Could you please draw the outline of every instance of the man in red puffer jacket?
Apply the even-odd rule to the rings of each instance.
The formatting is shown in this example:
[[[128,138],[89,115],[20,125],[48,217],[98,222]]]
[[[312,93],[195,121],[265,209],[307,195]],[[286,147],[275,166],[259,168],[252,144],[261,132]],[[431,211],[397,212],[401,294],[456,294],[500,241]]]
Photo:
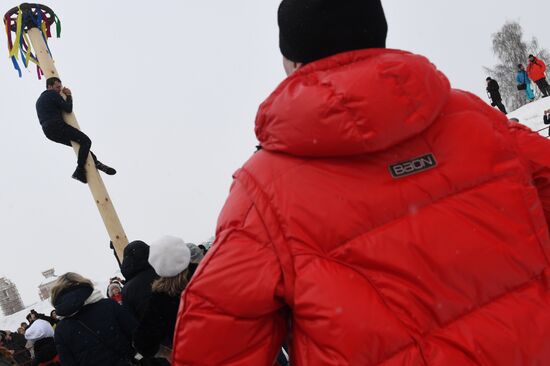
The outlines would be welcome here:
[[[528,58],[529,61],[527,69],[528,75],[530,79],[534,81],[539,88],[543,95],[543,98],[550,95],[550,86],[547,81],[545,72],[546,70],[546,66],[544,62],[538,58],[532,55],[529,55]]]
[[[262,148],[235,174],[231,192],[219,218],[215,242],[184,293],[174,338],[173,365],[273,365],[282,343],[289,343],[292,366],[347,365],[455,365],[544,365],[550,361],[550,240],[547,228],[550,217],[550,142],[517,123],[513,123],[472,94],[450,88],[447,78],[422,56],[384,48],[387,28],[381,4],[376,0],[283,0],[279,8],[280,46],[289,75],[259,108],[255,129]]]

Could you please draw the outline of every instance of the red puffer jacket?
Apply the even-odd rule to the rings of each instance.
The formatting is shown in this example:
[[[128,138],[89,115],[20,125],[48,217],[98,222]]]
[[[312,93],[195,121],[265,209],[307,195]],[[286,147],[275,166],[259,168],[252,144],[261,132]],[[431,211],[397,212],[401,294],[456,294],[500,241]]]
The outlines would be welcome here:
[[[236,174],[231,192],[219,219],[215,243],[183,295],[175,337],[173,358],[175,365],[272,365],[283,341],[289,342],[292,366],[347,365],[447,365],[544,365],[550,363],[550,308],[549,273],[550,244],[547,221],[550,216],[550,142],[518,124],[512,124],[472,94],[451,89],[447,80],[426,58],[400,51],[375,49],[345,53],[307,65],[285,80],[260,108],[255,130],[263,147]]]
[[[537,81],[546,77],[545,73],[546,69],[546,66],[544,62],[538,58],[535,57],[534,62],[529,62],[527,69],[528,75],[531,80],[536,81]]]

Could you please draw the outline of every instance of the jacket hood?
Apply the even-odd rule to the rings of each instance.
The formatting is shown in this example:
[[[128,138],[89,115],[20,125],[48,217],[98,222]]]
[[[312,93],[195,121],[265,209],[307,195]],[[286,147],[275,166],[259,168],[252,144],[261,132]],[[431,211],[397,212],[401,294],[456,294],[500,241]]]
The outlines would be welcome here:
[[[73,286],[62,291],[57,297],[54,306],[59,319],[63,319],[74,315],[87,305],[92,304],[104,299],[100,291],[85,284]]]
[[[123,262],[121,267],[121,271],[123,275],[127,281],[131,280],[134,277],[141,272],[152,268],[148,261],[149,253],[149,245],[143,242],[138,240],[130,243],[125,247],[123,257]]]
[[[79,311],[84,305],[86,301],[94,291],[93,287],[87,285],[81,284],[83,285],[78,285],[67,288],[61,291],[58,296],[57,296],[53,305],[56,311],[56,314],[60,317],[67,317],[72,315]]]
[[[358,155],[385,149],[423,131],[437,118],[450,95],[450,84],[446,77],[440,72],[424,57],[398,50],[378,49],[369,49],[339,54],[304,66],[283,81],[260,107],[256,120],[256,135],[263,149],[307,157],[333,157]]]
[[[35,341],[46,338],[53,337],[54,335],[54,330],[50,323],[46,321],[41,319],[36,319],[25,332],[25,338],[30,341]]]

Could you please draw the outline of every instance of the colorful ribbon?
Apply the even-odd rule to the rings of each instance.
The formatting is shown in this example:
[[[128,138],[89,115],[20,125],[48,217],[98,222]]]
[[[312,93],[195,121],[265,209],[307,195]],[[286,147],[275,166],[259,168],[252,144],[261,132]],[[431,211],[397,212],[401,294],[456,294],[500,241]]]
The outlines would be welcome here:
[[[29,24],[34,25],[40,30],[48,51],[51,55],[47,39],[52,37],[51,26],[55,23],[57,39],[61,34],[61,23],[57,15],[50,11],[47,12],[42,9],[37,7],[23,11],[19,6],[16,13],[8,14],[4,17],[5,29],[8,40],[8,51],[14,67],[17,70],[19,77],[22,77],[22,72],[17,59],[20,59],[26,69],[32,61],[37,67],[37,75],[40,80],[43,73],[37,58],[32,52],[32,47],[27,34],[27,28]]]

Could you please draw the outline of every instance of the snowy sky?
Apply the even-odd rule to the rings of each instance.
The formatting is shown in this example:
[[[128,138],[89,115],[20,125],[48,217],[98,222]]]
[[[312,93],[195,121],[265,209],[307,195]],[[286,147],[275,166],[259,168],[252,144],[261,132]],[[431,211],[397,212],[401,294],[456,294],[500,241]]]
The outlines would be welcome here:
[[[44,3],[56,11],[63,24],[62,38],[49,42],[62,80],[72,89],[75,99],[75,112],[81,127],[93,140],[92,148],[101,160],[116,167],[120,173],[104,180],[129,238],[150,241],[166,234],[177,235],[187,241],[200,242],[213,235],[218,213],[227,195],[233,173],[252,153],[256,144],[253,123],[258,105],[284,77],[278,46],[276,11],[279,0],[199,1],[167,1],[155,8],[152,1],[91,1],[51,0]],[[70,178],[77,160],[71,149],[46,140],[36,119],[34,104],[45,83],[36,79],[34,70],[25,71],[20,80],[5,52],[0,59],[0,247],[0,273],[16,282],[26,304],[38,301],[37,290],[42,270],[55,266],[59,274],[72,269],[100,281],[118,269],[107,244],[109,240],[88,188]],[[527,37],[537,36],[542,46],[550,48],[548,25],[550,1],[534,0],[526,7],[512,0],[458,1],[420,0],[385,0],[384,4],[389,25],[388,46],[426,55],[449,77],[454,87],[469,90],[485,98],[485,76],[482,66],[493,66],[490,36],[507,20],[520,20]],[[2,0],[1,14],[17,3]],[[6,51],[6,38],[1,36],[0,47]]]

